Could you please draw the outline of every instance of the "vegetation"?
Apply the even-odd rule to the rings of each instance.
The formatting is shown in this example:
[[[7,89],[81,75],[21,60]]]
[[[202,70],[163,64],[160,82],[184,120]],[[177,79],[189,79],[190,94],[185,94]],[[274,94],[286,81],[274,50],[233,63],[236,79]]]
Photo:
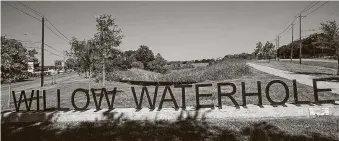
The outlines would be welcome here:
[[[338,68],[337,73],[339,76],[339,25],[335,22],[337,21],[326,21],[328,22],[323,23],[325,22],[320,23],[320,28],[322,32],[320,33],[316,33],[312,34],[305,38],[300,41],[301,40],[296,40],[293,44],[293,49],[292,58],[299,58],[300,42],[302,43],[302,58],[321,58],[338,59]],[[282,46],[278,49],[278,56],[281,58],[291,58],[291,53],[292,43],[288,43],[290,44]]]
[[[274,47],[273,43],[270,43],[268,40],[264,46],[263,46],[261,42],[258,42],[256,45],[256,49],[254,51],[254,55],[255,55],[257,59],[266,59],[270,61],[270,59],[274,57],[275,53],[274,52],[275,45]]]
[[[187,69],[169,72],[165,74],[155,73],[145,71],[141,71],[137,69],[134,69],[126,71],[119,71],[115,73],[112,73],[109,79],[117,81],[124,80],[135,80],[154,81],[158,81],[181,82],[200,82],[208,80],[221,80],[237,78],[242,76],[251,75],[252,73],[250,69],[243,60],[229,59],[230,60],[225,60],[215,64],[206,67],[202,67],[191,69]]]
[[[1,37],[1,81],[6,83],[16,81],[27,77],[23,75],[29,75],[25,72],[27,72],[28,66],[28,61],[37,61],[37,58],[34,57],[34,54],[36,54],[36,50],[29,50],[29,51],[25,48],[23,46],[20,42],[14,39],[6,39],[5,37]]]

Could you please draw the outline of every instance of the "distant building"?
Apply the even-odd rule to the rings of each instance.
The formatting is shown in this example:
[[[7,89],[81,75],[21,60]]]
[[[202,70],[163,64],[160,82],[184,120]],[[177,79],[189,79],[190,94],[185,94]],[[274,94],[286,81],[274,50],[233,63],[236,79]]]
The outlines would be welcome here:
[[[38,62],[37,58],[33,57],[28,57],[28,72],[32,72],[30,73],[34,72],[39,65],[39,60]]]

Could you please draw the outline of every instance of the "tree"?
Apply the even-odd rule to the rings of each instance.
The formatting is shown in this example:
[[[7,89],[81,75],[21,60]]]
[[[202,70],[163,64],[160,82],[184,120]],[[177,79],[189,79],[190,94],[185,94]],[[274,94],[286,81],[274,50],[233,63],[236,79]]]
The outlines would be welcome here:
[[[336,50],[337,57],[338,63],[337,75],[339,75],[339,24],[336,24],[336,21],[328,21],[325,23],[323,22],[319,24],[321,25],[320,29],[324,32],[326,38],[325,38],[323,42],[328,46],[333,49]]]
[[[61,70],[62,68],[62,60],[56,60],[54,61],[55,67],[56,70]]]
[[[139,49],[136,52],[136,56],[135,56],[137,60],[138,61],[142,62],[144,67],[147,69],[150,69],[146,67],[148,66],[147,65],[149,61],[150,62],[154,60],[155,59],[152,50],[150,50],[148,46],[142,45],[141,45]]]
[[[1,39],[1,79],[5,81],[6,82],[11,82],[20,79],[20,75],[21,75],[26,71],[28,66],[27,63],[27,58],[26,53],[27,55],[27,49],[23,47],[21,43],[14,39],[5,39],[3,36]]]
[[[89,72],[90,68],[90,67],[92,63],[90,56],[90,48],[91,46],[87,45],[90,43],[87,41],[80,41],[74,37],[73,37],[70,43],[71,45],[71,51],[69,54],[69,56],[75,60],[74,62],[77,62],[76,66],[79,73],[84,71],[87,78],[87,72]]]
[[[75,70],[77,67],[77,63],[75,59],[73,58],[69,58],[67,59],[66,59],[65,63],[65,67],[66,69],[70,69]]]
[[[263,50],[261,49],[263,49],[261,41],[260,43],[259,41],[256,45],[256,47],[254,53],[257,59],[261,59],[262,54]]]
[[[267,41],[263,48],[263,52],[265,53],[266,60],[267,58],[269,62],[270,60],[271,55],[275,52],[274,51],[273,48],[274,50],[274,46],[273,43],[271,43]]]
[[[108,52],[114,47],[118,47],[122,42],[123,35],[122,34],[122,30],[117,27],[119,26],[115,23],[115,19],[113,19],[111,15],[103,14],[96,18],[96,22],[97,22],[96,26],[97,28],[97,32],[95,35],[95,39],[96,43],[99,47],[99,51],[102,53],[98,55],[102,61],[103,81],[103,85],[105,85],[105,62],[107,58],[107,52]]]
[[[167,64],[167,61],[158,53],[153,61],[152,61],[147,64],[147,68],[149,68],[149,70],[161,73],[165,73],[166,71],[167,70],[163,67]]]

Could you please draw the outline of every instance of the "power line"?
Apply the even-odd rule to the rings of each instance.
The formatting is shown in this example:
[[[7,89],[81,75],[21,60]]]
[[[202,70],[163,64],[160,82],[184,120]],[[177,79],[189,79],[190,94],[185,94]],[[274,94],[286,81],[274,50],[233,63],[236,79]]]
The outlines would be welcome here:
[[[306,15],[304,16],[307,16],[314,12],[329,2],[330,1],[327,1],[320,6],[312,11]]]
[[[60,53],[63,53],[61,52],[58,50],[57,50],[51,46],[45,43],[44,43],[46,46]]]
[[[27,5],[22,3],[22,2],[17,1],[17,2],[25,7],[30,10],[33,11],[33,12],[41,17],[45,16],[44,15],[37,11]]]
[[[47,19],[44,15],[32,8],[20,2],[17,2],[24,6],[30,10],[34,12],[41,17],[45,17],[46,21],[51,24],[54,29],[56,30],[64,37],[69,41],[70,41],[70,39],[66,37],[63,33],[59,32],[61,31],[57,29],[49,20],[50,19]]]
[[[43,49],[46,51],[50,53],[51,54],[56,55],[54,56],[64,57],[62,56],[61,56],[52,52],[51,52],[46,49]]]
[[[46,17],[47,22],[51,24],[54,28],[55,29],[64,37],[69,41],[71,40],[68,38],[57,29]]]
[[[54,25],[53,25],[48,21],[57,31],[67,39],[68,39],[68,41],[66,40],[62,37],[56,33],[49,27],[45,24],[43,25],[46,27],[52,32],[60,38],[67,42],[67,44],[70,40],[65,36],[57,29],[56,29]],[[9,5],[17,10],[18,10],[27,15],[34,18],[39,21],[41,21],[39,22],[43,21],[38,18],[27,13],[12,5],[4,1],[3,2]],[[27,9],[31,9],[33,8],[29,8]],[[28,7],[27,5],[26,9]],[[42,13],[41,15],[43,15]]]
[[[339,12],[339,10],[336,11],[330,15],[333,15],[338,12]]]
[[[43,25],[46,27],[52,32],[60,38],[67,42],[67,43],[69,42],[62,37],[56,33],[49,27],[45,24]]]
[[[300,12],[297,14],[296,15],[293,19],[291,23],[280,33],[277,35],[280,36],[281,35],[289,29],[297,18],[298,18],[298,14],[299,16],[300,14],[305,12],[312,8],[320,2],[318,0],[317,2],[313,2],[306,7]]]
[[[10,4],[4,1],[1,2],[3,2],[18,10],[27,15],[31,17],[37,19],[35,20],[42,21],[40,19],[25,12]]]
[[[320,1],[318,1],[314,5],[312,5],[314,2],[309,5],[308,8],[307,7],[301,12],[299,14],[296,15],[300,15],[301,13],[303,13],[314,7],[315,5],[317,5]],[[312,6],[310,6],[311,4]],[[309,6],[310,6],[310,7]]]

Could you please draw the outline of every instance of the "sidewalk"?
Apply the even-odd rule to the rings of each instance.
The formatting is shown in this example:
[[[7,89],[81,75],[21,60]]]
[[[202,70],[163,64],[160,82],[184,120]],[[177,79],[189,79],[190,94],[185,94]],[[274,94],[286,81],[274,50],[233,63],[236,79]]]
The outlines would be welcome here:
[[[313,83],[312,79],[316,78],[318,77],[308,75],[300,74],[296,74],[292,72],[286,71],[281,70],[273,68],[255,64],[253,63],[246,63],[250,66],[254,68],[263,72],[291,80],[296,79],[297,82],[303,84],[313,87]],[[328,88],[332,89],[332,93],[334,93],[339,94],[339,83],[337,82],[330,82],[318,81],[317,83],[317,87],[321,89],[324,88]]]
[[[264,105],[261,107],[254,105],[247,105],[247,107],[241,107],[238,109],[231,106],[225,106],[221,109],[215,108],[216,109],[202,108],[198,110],[193,107],[187,107],[185,110],[181,109],[176,110],[172,108],[164,108],[159,111],[155,108],[152,112],[149,108],[144,108],[137,112],[135,108],[117,108],[111,111],[104,109],[97,111],[95,109],[91,109],[84,111],[76,111],[72,110],[68,111],[34,112],[28,112],[18,113],[12,112],[2,113],[1,118],[3,122],[36,122],[49,121],[54,123],[61,122],[79,122],[83,121],[92,122],[106,120],[126,119],[129,120],[146,120],[150,121],[165,120],[173,120],[184,119],[190,117],[198,120],[213,119],[240,119],[244,120],[259,119],[282,118],[295,117],[293,118],[302,117],[311,118],[317,116],[339,116],[339,105],[329,104],[324,104],[320,106],[301,105],[299,106],[291,104],[286,104],[286,106],[280,106],[274,107],[270,105]]]

